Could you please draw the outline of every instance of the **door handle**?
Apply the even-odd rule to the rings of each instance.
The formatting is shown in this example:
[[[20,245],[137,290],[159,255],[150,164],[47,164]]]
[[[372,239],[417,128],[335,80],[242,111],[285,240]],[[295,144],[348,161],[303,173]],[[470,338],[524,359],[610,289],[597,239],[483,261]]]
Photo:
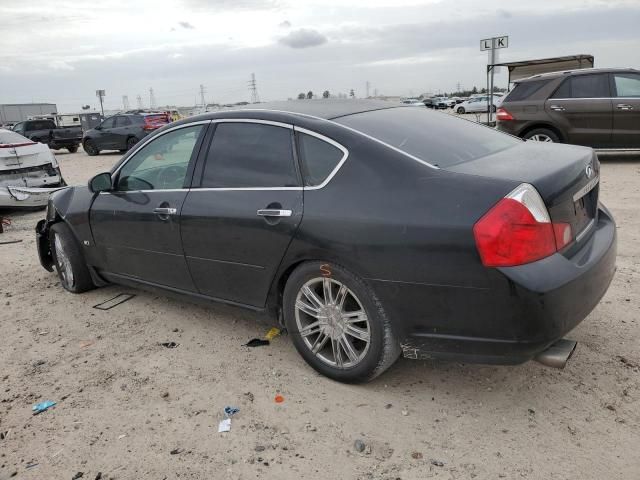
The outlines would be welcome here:
[[[633,110],[633,106],[628,104],[619,104],[615,107],[619,110]]]
[[[561,106],[557,105],[551,105],[550,108],[551,110],[556,111],[565,111],[565,108]]]
[[[162,207],[158,207],[153,210],[153,213],[160,215],[174,215],[178,212],[176,208]]]
[[[292,216],[292,210],[280,209],[261,209],[257,211],[257,216],[272,217],[288,217]]]

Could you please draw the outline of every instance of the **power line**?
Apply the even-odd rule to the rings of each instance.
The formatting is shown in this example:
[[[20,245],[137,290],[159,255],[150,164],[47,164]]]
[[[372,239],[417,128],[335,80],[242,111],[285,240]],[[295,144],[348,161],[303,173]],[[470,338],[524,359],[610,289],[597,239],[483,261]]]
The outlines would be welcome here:
[[[257,85],[254,72],[251,75],[251,79],[248,83],[249,85],[249,89],[251,92],[251,102],[254,103],[259,103],[259,97],[257,89]]]
[[[129,100],[127,95],[124,95],[122,96],[123,108],[126,112],[127,111],[130,109]]]

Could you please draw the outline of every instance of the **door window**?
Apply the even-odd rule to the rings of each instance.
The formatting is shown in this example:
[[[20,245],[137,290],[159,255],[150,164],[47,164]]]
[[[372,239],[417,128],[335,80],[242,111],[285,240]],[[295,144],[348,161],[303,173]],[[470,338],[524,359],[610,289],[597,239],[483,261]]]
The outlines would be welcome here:
[[[123,127],[131,125],[131,121],[129,117],[123,116],[117,116],[116,119],[115,126],[118,127]]]
[[[101,127],[104,129],[109,129],[114,127],[114,125],[115,117],[110,117],[102,122]]]
[[[299,157],[300,155],[303,176],[305,186],[316,186],[322,184],[337,166],[345,155],[342,150],[331,144],[314,136],[299,132],[297,134]]]
[[[184,187],[188,166],[192,156],[194,148],[202,130],[202,125],[195,125],[169,132],[152,140],[133,155],[121,169],[117,181],[116,190],[123,191],[169,189],[180,189]]]
[[[577,75],[566,79],[551,98],[606,98],[610,97],[609,86],[607,74],[598,74],[596,75]]]
[[[640,97],[640,75],[632,74],[615,74],[614,79],[617,97]]]
[[[257,188],[294,187],[299,185],[294,162],[291,131],[287,128],[257,123],[230,123],[218,123],[206,160],[201,186],[207,188]]]

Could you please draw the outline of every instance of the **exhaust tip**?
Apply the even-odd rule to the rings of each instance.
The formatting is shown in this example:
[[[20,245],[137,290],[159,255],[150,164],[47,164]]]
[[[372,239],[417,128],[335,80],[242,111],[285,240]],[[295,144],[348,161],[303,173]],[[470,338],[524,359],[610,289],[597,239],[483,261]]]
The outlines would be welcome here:
[[[545,350],[538,354],[535,358],[536,361],[542,364],[553,368],[557,368],[561,369],[565,367],[567,362],[571,357],[576,349],[577,343],[576,341],[565,339],[560,339]]]

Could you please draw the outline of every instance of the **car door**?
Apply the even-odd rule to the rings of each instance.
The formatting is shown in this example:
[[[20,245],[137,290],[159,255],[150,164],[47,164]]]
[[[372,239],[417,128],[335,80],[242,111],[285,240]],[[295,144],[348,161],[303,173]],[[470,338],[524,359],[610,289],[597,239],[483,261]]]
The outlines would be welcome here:
[[[609,85],[608,74],[582,74],[568,77],[545,103],[545,110],[553,121],[565,134],[567,143],[596,147],[606,147],[610,145],[613,122],[613,115],[612,102]]]
[[[96,134],[93,138],[96,144],[97,148],[102,149],[110,149],[115,148],[115,143],[113,135],[113,131],[115,127],[115,117],[110,117],[106,119],[99,125],[99,129],[95,129]]]
[[[640,74],[636,73],[611,73],[613,96],[613,113],[612,146],[618,148],[640,148]]]
[[[112,130],[112,134],[114,143],[114,148],[119,150],[123,150],[127,148],[127,140],[132,134],[132,122],[130,117],[121,115],[115,118],[115,125]]]
[[[136,151],[113,175],[113,190],[98,194],[90,210],[90,222],[100,263],[99,270],[109,273],[186,291],[195,291],[183,253],[180,232],[180,214],[192,175],[193,169],[206,127],[209,122],[200,122],[171,129],[152,139]]]
[[[303,194],[293,148],[293,131],[291,125],[253,120],[226,120],[216,124],[214,135],[206,154],[202,156],[195,174],[199,179],[186,198],[181,217],[184,251],[193,280],[200,293],[226,301],[263,308],[274,275],[302,218],[303,210]]]

